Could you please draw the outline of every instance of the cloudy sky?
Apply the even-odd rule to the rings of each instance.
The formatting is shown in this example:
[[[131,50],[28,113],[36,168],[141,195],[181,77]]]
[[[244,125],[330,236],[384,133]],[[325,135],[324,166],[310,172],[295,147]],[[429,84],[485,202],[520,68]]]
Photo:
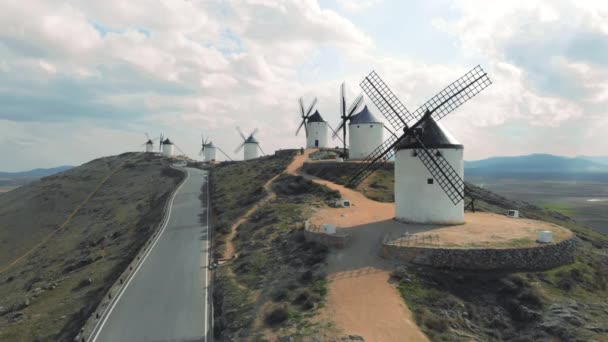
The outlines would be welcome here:
[[[280,1],[268,0],[106,0],[102,1],[50,0],[1,0],[0,9],[0,141],[2,148],[0,170],[11,171],[68,164],[76,165],[101,156],[142,149],[146,132],[153,136],[164,133],[189,155],[197,158],[201,131],[231,155],[240,141],[235,125],[248,132],[258,127],[260,144],[265,151],[302,146],[305,138],[293,135],[299,123],[297,99],[302,96],[307,103],[318,96],[318,109],[333,126],[339,122],[339,85],[346,80],[348,98],[352,100],[360,92],[359,81],[373,69],[380,74],[411,112],[451,82],[479,63],[490,75],[493,85],[445,119],[444,123],[465,146],[465,159],[472,160],[499,155],[547,153],[566,155],[608,155],[608,1],[469,1],[309,0]]]

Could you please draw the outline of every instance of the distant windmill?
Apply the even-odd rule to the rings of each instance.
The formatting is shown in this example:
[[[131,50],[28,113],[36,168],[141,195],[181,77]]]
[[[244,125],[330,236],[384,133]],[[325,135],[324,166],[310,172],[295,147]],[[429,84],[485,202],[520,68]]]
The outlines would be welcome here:
[[[347,110],[346,106],[345,89],[345,83],[343,82],[340,88],[340,112],[342,121],[338,127],[334,131],[334,138],[338,136],[338,132],[342,129],[343,155],[344,159],[347,157],[346,146],[346,123],[351,120],[352,116],[363,101],[363,95],[361,94],[359,95]]]
[[[205,139],[203,134],[201,134],[201,141],[202,145],[201,150],[198,155],[202,155],[204,157],[204,161],[208,162],[215,161],[216,159],[216,150],[218,150],[223,154],[230,160],[232,160],[225,152],[215,145],[209,139]]]
[[[257,127],[248,137],[243,133],[239,127],[235,127],[243,140],[243,143],[236,148],[235,153],[238,153],[242,149],[244,149],[244,160],[254,159],[258,157],[258,148],[264,156],[265,154],[259,145],[259,142],[256,140],[255,135],[258,131]]]
[[[463,146],[446,131],[438,121],[490,85],[491,81],[481,67],[477,66],[424,104],[411,114],[376,73],[372,71],[361,83],[361,87],[386,118],[396,132],[403,131],[401,135],[392,135],[365,158],[348,182],[349,187],[354,187],[396,155],[395,162],[395,202],[396,218],[403,221],[427,223],[464,223],[464,202],[465,190],[463,164]]]
[[[317,110],[311,115],[311,113],[317,101],[316,97],[305,112],[303,100],[301,97],[299,100],[300,113],[302,121],[296,132],[296,137],[303,126],[304,127],[307,141],[306,146],[308,148],[322,148],[327,147],[327,143],[328,129],[332,129]]]
[[[173,155],[174,151],[174,145],[172,141],[167,137],[164,141],[161,138],[162,143],[161,144],[162,150],[162,154],[168,156],[169,156]]]
[[[153,152],[154,145],[153,141],[157,139],[158,138],[151,139],[148,134],[149,133],[145,133],[146,139],[147,137],[147,142],[141,146],[145,145],[145,151],[146,153],[150,153]]]

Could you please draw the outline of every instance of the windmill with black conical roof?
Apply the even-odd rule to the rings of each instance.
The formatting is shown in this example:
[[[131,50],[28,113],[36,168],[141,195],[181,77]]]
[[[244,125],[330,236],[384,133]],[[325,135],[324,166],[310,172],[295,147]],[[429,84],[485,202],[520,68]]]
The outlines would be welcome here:
[[[201,140],[202,146],[199,155],[202,155],[204,157],[204,161],[209,162],[215,161],[216,159],[216,151],[218,150],[223,154],[225,155],[228,160],[232,160],[222,149],[217,146],[211,141],[210,142],[209,138],[205,139],[203,134],[201,134]]]
[[[396,132],[404,132],[399,135],[393,134],[365,158],[347,183],[353,188],[395,156],[395,217],[400,221],[434,224],[444,223],[455,224],[464,222],[464,201],[465,193],[469,193],[464,185],[463,154],[463,147],[438,121],[489,86],[491,82],[484,70],[477,66],[433,97],[411,114],[377,74],[373,70],[361,83],[362,89],[386,118]]]
[[[167,137],[163,141],[161,137],[161,142],[162,154],[166,156],[170,156],[173,155],[174,151],[174,145],[172,141]]]
[[[145,143],[141,146],[145,146],[145,152],[148,153],[152,153],[154,149],[154,140],[158,139],[159,138],[155,138],[153,139],[149,137],[148,133],[145,133],[145,135],[147,139],[146,143]]]
[[[259,141],[255,137],[255,135],[258,131],[257,127],[253,132],[247,136],[243,133],[239,127],[235,127],[243,140],[243,143],[236,148],[235,153],[238,153],[242,148],[244,151],[244,160],[254,159],[258,157],[258,149],[264,156],[265,154],[259,145]]]
[[[300,113],[302,120],[296,132],[297,136],[302,127],[304,127],[307,141],[306,144],[306,148],[322,148],[327,147],[327,139],[329,126],[327,122],[326,122],[317,109],[313,114],[312,111],[317,101],[316,97],[305,112],[303,100],[301,97],[299,100]]]

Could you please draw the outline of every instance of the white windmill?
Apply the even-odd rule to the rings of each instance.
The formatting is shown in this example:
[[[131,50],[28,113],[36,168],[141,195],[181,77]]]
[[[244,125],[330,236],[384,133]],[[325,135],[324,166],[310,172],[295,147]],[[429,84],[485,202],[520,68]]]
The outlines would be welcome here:
[[[490,85],[491,81],[481,67],[477,66],[424,104],[411,114],[374,71],[360,83],[363,90],[387,119],[395,131],[386,141],[371,152],[364,160],[348,182],[349,186],[354,187],[395,156],[395,213],[396,219],[407,222],[434,224],[456,224],[464,222],[464,194],[471,194],[464,185],[463,156],[463,147],[438,121]]]
[[[369,110],[367,106],[363,106],[365,107],[358,113],[352,116],[348,125],[349,133],[349,147],[350,145],[349,156],[349,160],[361,160],[368,156],[374,149],[382,144],[383,140],[383,130],[384,126],[382,122],[375,117]]]
[[[260,150],[264,156],[265,153],[262,150],[255,136],[258,130],[257,127],[248,137],[241,131],[239,127],[236,128],[243,140],[243,142],[235,151],[236,154],[242,149],[244,149],[244,160],[254,159],[258,157],[258,150]]]
[[[152,153],[154,149],[154,145],[153,141],[157,139],[159,138],[157,138],[151,139],[148,134],[149,133],[145,133],[146,139],[147,137],[147,142],[144,144],[143,144],[145,147],[145,152],[148,153]]]
[[[201,135],[201,142],[202,146],[199,155],[201,155],[204,157],[204,161],[208,162],[215,161],[216,159],[216,147],[212,144],[214,143],[208,140],[210,139],[205,139],[202,133]]]
[[[232,160],[220,147],[213,144],[213,142],[208,139],[203,138],[205,137],[201,133],[202,145],[201,150],[198,154],[203,156],[205,162],[212,162],[216,160],[216,153],[218,149],[228,160]]]
[[[161,139],[162,154],[166,156],[170,156],[173,155],[174,151],[174,145],[172,141],[168,138],[167,138],[164,140]]]
[[[322,117],[317,109],[311,116],[311,113],[317,101],[316,97],[306,111],[304,110],[304,106],[302,98],[299,98],[300,113],[302,121],[296,132],[296,137],[302,127],[304,127],[307,140],[306,147],[309,148],[323,148],[327,147],[328,138],[328,131],[329,125]]]

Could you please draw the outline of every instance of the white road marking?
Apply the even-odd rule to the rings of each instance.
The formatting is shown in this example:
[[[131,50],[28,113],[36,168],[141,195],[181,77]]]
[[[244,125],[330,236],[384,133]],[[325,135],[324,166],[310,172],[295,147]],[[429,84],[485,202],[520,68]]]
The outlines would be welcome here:
[[[207,341],[208,329],[208,319],[209,321],[208,312],[208,306],[209,308],[208,301],[209,291],[208,287],[209,279],[208,280],[209,274],[209,263],[208,259],[209,253],[209,240],[210,236],[209,229],[209,206],[210,202],[209,193],[209,172],[207,172],[206,176],[207,187],[206,185],[207,195],[207,209],[206,207],[207,215],[206,224],[207,228],[206,235],[207,235],[205,251],[205,266],[206,264],[205,270],[206,274],[205,275],[205,286],[204,307],[205,315],[204,330],[204,340]]]
[[[139,264],[136,268],[120,291],[111,305],[108,311],[106,311],[105,316],[102,321],[98,321],[91,334],[95,335],[91,338],[89,335],[89,341],[94,342],[96,341],[107,320],[111,314],[114,308],[119,301],[122,296],[136,274],[144,263],[150,253],[164,232],[168,224],[171,215],[173,202],[175,198],[182,186],[186,183],[190,176],[190,173],[185,169],[187,175],[186,178],[180,185],[174,193],[170,201],[167,218],[163,225],[161,230]]]

